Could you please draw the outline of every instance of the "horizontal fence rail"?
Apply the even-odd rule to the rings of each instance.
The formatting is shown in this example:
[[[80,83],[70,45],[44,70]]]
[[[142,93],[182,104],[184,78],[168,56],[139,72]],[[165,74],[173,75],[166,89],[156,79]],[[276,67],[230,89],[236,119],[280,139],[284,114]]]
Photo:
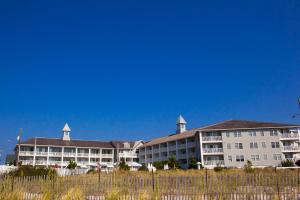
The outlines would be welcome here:
[[[86,175],[62,177],[44,176],[20,177],[2,176],[0,179],[1,188],[2,192],[8,192],[20,190],[24,193],[24,199],[43,199],[43,193],[48,191],[51,195],[56,194],[63,194],[73,188],[79,188],[85,195],[87,199],[105,199],[109,195],[115,194],[120,199],[157,199],[168,200],[172,199],[185,200],[192,200],[196,199],[207,200],[211,199],[246,200],[271,200],[275,199],[286,200],[300,199],[300,178],[297,170],[289,170],[275,173],[231,174],[212,174],[208,173],[192,175],[160,174],[146,173],[129,174],[115,173],[110,174],[102,173],[91,175]]]

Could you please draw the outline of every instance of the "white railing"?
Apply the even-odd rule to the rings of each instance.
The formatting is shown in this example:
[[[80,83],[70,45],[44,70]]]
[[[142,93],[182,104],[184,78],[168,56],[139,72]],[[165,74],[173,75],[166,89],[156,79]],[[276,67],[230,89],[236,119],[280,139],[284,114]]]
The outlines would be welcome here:
[[[47,165],[47,161],[45,160],[36,160],[35,163],[37,165]]]
[[[113,156],[113,154],[102,154],[101,157],[104,158],[112,158]]]
[[[222,141],[222,136],[203,136],[202,139],[204,141]]]
[[[168,147],[169,151],[176,150],[176,145],[173,145]]]
[[[282,150],[285,151],[300,151],[300,147],[296,146],[297,147],[291,146],[284,146]]]
[[[80,165],[89,165],[89,162],[87,161],[78,161],[77,164]]]
[[[284,133],[281,135],[281,139],[299,139],[299,137],[298,133]]]
[[[77,157],[88,157],[89,155],[89,153],[77,153]]]
[[[34,155],[34,151],[20,151],[19,154],[21,156],[33,156]]]
[[[91,157],[98,157],[96,158],[100,157],[100,154],[95,154],[91,153],[90,156]]]
[[[61,161],[49,161],[48,164],[51,165],[61,165]]]
[[[154,153],[158,153],[159,152],[159,148],[154,148],[153,151]]]
[[[63,156],[66,157],[75,157],[76,155],[76,153],[64,152]]]
[[[62,156],[62,152],[49,152],[49,156],[57,156],[61,157]]]
[[[36,151],[36,155],[39,156],[47,156],[48,154],[48,152],[42,152]]]
[[[185,159],[187,156],[187,154],[185,153],[179,153],[177,157],[177,159]]]
[[[22,165],[33,165],[33,160],[20,160],[22,163]]]
[[[213,166],[224,165],[224,160],[212,160],[210,161],[204,161],[204,165],[209,165],[207,166],[212,165]]]
[[[223,148],[204,148],[203,151],[203,153],[223,153]]]
[[[119,157],[126,158],[124,157],[129,158],[137,158],[137,154],[132,152],[122,152],[124,153],[119,153]]]

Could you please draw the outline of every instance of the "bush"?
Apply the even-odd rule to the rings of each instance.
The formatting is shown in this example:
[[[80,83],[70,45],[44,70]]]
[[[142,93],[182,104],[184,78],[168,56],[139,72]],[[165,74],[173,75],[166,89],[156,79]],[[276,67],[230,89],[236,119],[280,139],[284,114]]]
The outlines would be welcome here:
[[[137,170],[142,171],[147,171],[148,170],[146,166],[144,164]]]
[[[288,159],[286,160],[281,161],[281,166],[284,167],[294,167],[294,162],[292,160]]]
[[[73,170],[76,169],[77,165],[77,163],[75,161],[71,160],[70,160],[68,164],[67,169]]]
[[[197,162],[196,158],[190,158],[189,163],[189,169],[197,169],[198,167],[197,166]]]
[[[216,165],[218,166],[214,167],[214,171],[216,172],[220,172],[224,170],[226,168],[219,166],[221,165]]]
[[[173,156],[169,157],[168,164],[170,168],[171,169],[175,169],[179,168],[179,165],[176,159],[176,156],[175,155],[171,155]]]
[[[38,167],[36,166],[34,167],[30,165],[26,165],[22,166],[19,166],[18,169],[15,170],[9,173],[9,175],[20,177],[23,176],[46,176],[55,177],[57,174],[55,170],[50,168],[42,167]]]
[[[157,161],[153,163],[153,166],[158,170],[163,170],[164,169],[164,165],[169,163],[166,161]]]
[[[120,163],[119,164],[119,169],[125,171],[129,171],[130,169],[130,168],[126,163],[124,159],[125,158],[122,158]]]
[[[97,172],[97,170],[95,169],[91,169],[87,171],[87,174],[96,174]]]
[[[256,170],[253,168],[252,162],[249,160],[247,160],[246,164],[244,166],[244,171],[247,173],[252,173]]]

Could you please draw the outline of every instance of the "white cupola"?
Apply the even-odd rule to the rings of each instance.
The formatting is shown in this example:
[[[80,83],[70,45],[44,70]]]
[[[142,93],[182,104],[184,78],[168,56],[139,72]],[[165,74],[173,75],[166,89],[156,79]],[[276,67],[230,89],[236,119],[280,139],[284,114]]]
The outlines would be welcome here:
[[[177,120],[177,132],[175,133],[182,133],[186,131],[186,125],[187,123],[184,118],[180,115]]]
[[[66,123],[63,129],[62,130],[63,134],[63,138],[61,139],[68,141],[70,141],[70,134],[71,130],[67,123]]]

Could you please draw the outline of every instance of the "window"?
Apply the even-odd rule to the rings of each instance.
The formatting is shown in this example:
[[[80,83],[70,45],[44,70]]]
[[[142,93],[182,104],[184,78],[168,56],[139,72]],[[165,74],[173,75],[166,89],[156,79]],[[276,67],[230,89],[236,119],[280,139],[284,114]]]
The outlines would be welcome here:
[[[264,154],[264,160],[265,160],[269,159],[267,158],[267,154]]]
[[[264,136],[264,131],[263,130],[260,132],[261,136]]]
[[[279,148],[279,142],[271,142],[272,149],[273,148]]]
[[[236,162],[244,162],[244,156],[242,155],[238,156],[236,156]]]
[[[251,155],[251,160],[254,161],[259,161],[260,159],[259,155]]]
[[[281,154],[273,154],[274,161],[275,160],[281,160]]]
[[[231,149],[231,144],[229,142],[227,145],[227,149]]]
[[[259,155],[256,155],[256,160],[259,161],[260,159]]]
[[[235,148],[238,149],[243,149],[243,144],[241,143],[235,143]]]
[[[256,148],[257,150],[258,146],[257,142],[251,142],[250,145],[251,150],[252,149]]]
[[[262,142],[262,147],[265,148],[266,148],[266,143],[264,142]]]
[[[226,132],[226,137],[230,137],[230,132]]]
[[[231,163],[232,161],[232,156],[228,156],[228,159]]]
[[[255,161],[255,155],[251,155],[251,160],[254,161]]]
[[[256,131],[249,131],[249,136],[251,137],[255,137],[256,135]]]
[[[276,130],[270,130],[270,136],[278,136],[278,131]]]
[[[235,131],[234,133],[234,137],[241,137],[241,132],[239,131]]]

